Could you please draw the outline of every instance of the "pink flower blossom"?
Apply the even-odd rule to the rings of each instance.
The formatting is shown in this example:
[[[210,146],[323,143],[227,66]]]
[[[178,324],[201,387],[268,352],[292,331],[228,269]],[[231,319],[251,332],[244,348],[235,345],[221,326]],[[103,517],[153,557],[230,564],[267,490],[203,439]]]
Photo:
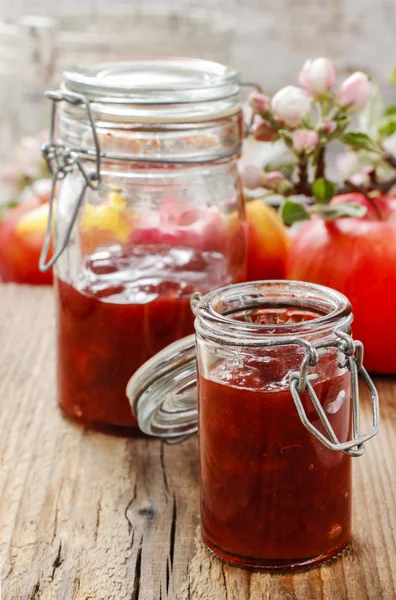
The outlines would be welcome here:
[[[335,121],[329,120],[325,120],[327,121],[324,121],[321,127],[321,130],[326,134],[332,134],[337,128],[337,124]]]
[[[264,173],[264,179],[265,177],[264,186],[265,188],[279,194],[285,193],[290,187],[290,183],[281,172],[277,171],[272,171],[274,172]]]
[[[273,98],[271,104],[271,108],[273,113],[278,119],[289,127],[294,128],[298,126],[309,111],[311,107],[311,100],[307,94],[300,88],[293,86],[288,86],[278,91]]]
[[[253,91],[249,97],[249,104],[256,113],[264,113],[269,110],[271,105],[271,101],[270,97],[263,94],[257,91]]]
[[[361,72],[355,72],[343,82],[338,94],[338,101],[340,105],[352,112],[356,112],[362,110],[372,98],[373,93],[373,89],[372,85],[369,81],[367,75]]]
[[[319,136],[314,130],[299,129],[294,132],[293,137],[293,148],[298,152],[304,152],[308,154],[312,153],[318,145],[319,140]]]
[[[334,63],[328,59],[323,57],[312,60],[307,60],[304,65],[300,73],[299,78],[300,84],[304,90],[316,98],[320,98],[332,90],[336,81],[336,71]]]

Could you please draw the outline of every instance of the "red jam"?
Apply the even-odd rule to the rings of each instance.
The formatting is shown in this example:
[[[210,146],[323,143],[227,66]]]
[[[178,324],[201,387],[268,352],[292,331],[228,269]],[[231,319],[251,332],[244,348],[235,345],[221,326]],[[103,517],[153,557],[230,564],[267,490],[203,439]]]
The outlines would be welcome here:
[[[148,359],[171,342],[194,332],[194,318],[190,308],[190,294],[198,289],[203,293],[241,278],[241,274],[229,274],[227,263],[220,253],[158,245],[131,245],[99,249],[86,258],[79,282],[70,285],[58,277],[56,284],[58,299],[58,395],[60,407],[67,416],[89,427],[125,433],[136,433],[138,429],[125,393],[127,383],[132,374]]]
[[[222,558],[242,566],[254,568],[289,567],[312,563],[334,555],[347,545],[351,535],[351,458],[337,451],[328,450],[305,429],[299,418],[286,381],[282,381],[273,370],[282,368],[280,360],[276,360],[273,367],[268,363],[251,363],[243,367],[221,363],[214,367],[210,373],[210,381],[201,375],[199,379],[199,410],[202,538],[205,544]],[[350,433],[350,374],[345,374],[329,379],[325,376],[314,388],[340,441],[345,441]],[[304,393],[303,402],[311,422],[323,433],[323,428],[311,403]]]

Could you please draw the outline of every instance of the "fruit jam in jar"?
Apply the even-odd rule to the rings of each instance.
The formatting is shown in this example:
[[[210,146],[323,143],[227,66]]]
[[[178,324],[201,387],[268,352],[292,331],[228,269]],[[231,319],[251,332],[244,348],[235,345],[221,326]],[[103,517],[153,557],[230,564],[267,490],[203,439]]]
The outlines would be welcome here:
[[[132,374],[148,359],[170,343],[194,332],[194,316],[190,308],[190,296],[195,290],[209,291],[228,281],[241,279],[243,272],[230,272],[221,253],[157,245],[132,245],[102,248],[87,256],[80,280],[72,285],[56,277],[58,317],[58,398],[60,407],[67,416],[88,426],[105,430],[115,425],[120,433],[137,426],[124,391]]]
[[[273,385],[267,380],[272,378],[271,370],[258,364],[250,366],[249,372],[241,376],[233,367],[213,371],[210,380],[200,376],[200,437],[202,537],[205,544],[222,558],[241,565],[257,567],[288,566],[313,562],[332,556],[344,548],[351,538],[351,457],[325,448],[302,425],[287,387]],[[314,388],[324,408],[331,416],[330,421],[338,438],[344,442],[350,432],[350,379],[348,373],[318,383]]]
[[[352,493],[351,459],[363,455],[365,442],[377,433],[379,425],[378,393],[362,364],[363,346],[350,335],[352,316],[350,302],[336,291],[318,285],[289,281],[265,281],[232,285],[192,299],[196,334],[173,343],[140,368],[128,383],[127,393],[140,427],[145,433],[178,441],[198,430],[200,463],[201,529],[203,543],[219,557],[235,565],[250,568],[293,568],[318,562],[338,554],[350,542]],[[359,433],[359,375],[368,387],[372,401],[373,425],[369,432]]]
[[[45,248],[40,262],[43,269],[54,263],[57,305],[58,402],[64,414],[85,426],[128,435],[139,431],[126,396],[126,385],[132,374],[148,359],[171,342],[192,333],[194,319],[189,302],[193,292],[206,293],[224,285],[245,280],[246,274],[246,235],[244,203],[237,167],[242,138],[242,119],[238,96],[239,87],[236,72],[216,63],[190,59],[142,59],[127,63],[80,67],[64,73],[62,91],[50,93],[56,107],[57,140],[53,132],[44,152],[57,178],[63,180],[56,187],[55,250],[54,257],[44,265]]]
[[[339,553],[351,539],[351,456],[362,454],[362,445],[348,443],[356,429],[352,417],[351,378],[355,372],[354,343],[349,333],[352,316],[349,301],[340,294],[327,288],[298,282],[264,282],[233,286],[211,294],[199,302],[195,310],[197,335],[201,509],[202,538],[207,547],[225,560],[241,566],[255,568],[294,567],[318,562]],[[295,396],[315,434],[301,419],[294,397]],[[324,445],[322,435],[336,443],[338,449]],[[315,407],[312,397],[316,398],[323,415]]]

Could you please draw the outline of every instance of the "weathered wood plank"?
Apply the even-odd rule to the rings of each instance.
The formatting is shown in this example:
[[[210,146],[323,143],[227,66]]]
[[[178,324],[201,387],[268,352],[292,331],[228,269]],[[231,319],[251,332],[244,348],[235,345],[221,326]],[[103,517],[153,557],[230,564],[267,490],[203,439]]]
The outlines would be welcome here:
[[[368,445],[365,456],[355,462],[354,537],[352,545],[339,557],[317,568],[292,574],[251,573],[224,565],[202,547],[199,540],[199,514],[197,440],[193,438],[178,447],[143,438],[128,440],[87,431],[64,420],[56,410],[54,386],[53,306],[51,290],[3,285],[0,291],[0,443],[0,571],[3,600],[394,600],[396,595],[396,383],[390,379],[378,379],[382,410],[382,432]],[[368,426],[368,400],[367,396],[363,416]]]

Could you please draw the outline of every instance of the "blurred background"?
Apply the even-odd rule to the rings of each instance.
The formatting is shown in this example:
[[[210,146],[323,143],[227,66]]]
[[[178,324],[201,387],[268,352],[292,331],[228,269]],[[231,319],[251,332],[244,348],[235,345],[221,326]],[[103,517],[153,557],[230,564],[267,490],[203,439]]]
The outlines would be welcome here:
[[[339,75],[343,77],[357,70],[364,70],[381,85],[386,100],[392,93],[389,77],[395,64],[396,1],[392,0],[328,0],[324,2],[305,0],[141,0],[73,0],[53,2],[49,0],[0,0],[0,71],[2,78],[0,89],[0,165],[9,159],[22,136],[35,136],[47,127],[49,104],[43,97],[43,89],[57,87],[62,70],[70,64],[110,60],[124,60],[131,56],[148,54],[197,56],[232,64],[240,70],[242,80],[260,83],[266,93],[271,94],[284,85],[296,83],[299,70],[307,57],[328,56],[336,62]]]

